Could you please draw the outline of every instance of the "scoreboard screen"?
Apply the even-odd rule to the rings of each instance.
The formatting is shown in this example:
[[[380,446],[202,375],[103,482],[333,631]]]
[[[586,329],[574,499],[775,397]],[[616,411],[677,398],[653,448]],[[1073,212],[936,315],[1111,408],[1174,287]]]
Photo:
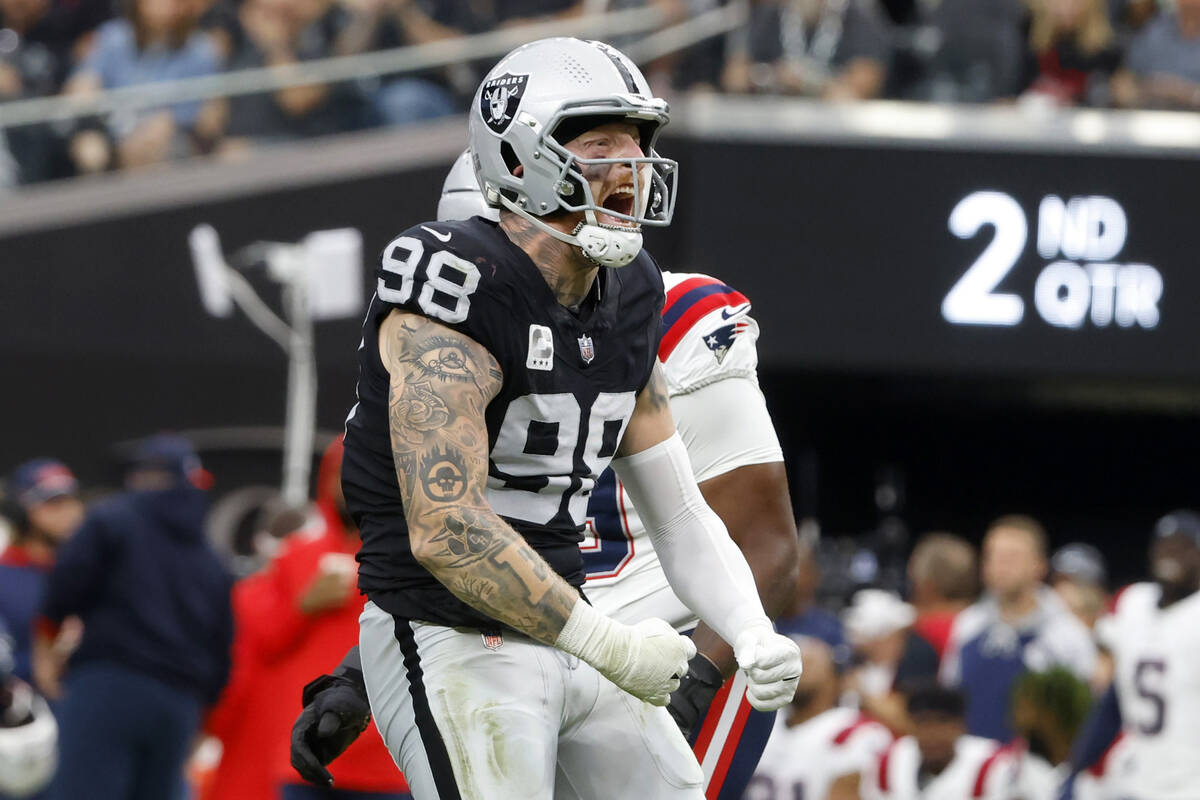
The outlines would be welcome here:
[[[681,169],[682,245],[676,270],[711,271],[750,296],[765,330],[760,346],[764,363],[770,366],[989,374],[1038,373],[1169,378],[1200,377],[1200,159],[1081,152],[973,152],[966,149],[809,144],[692,142]]]

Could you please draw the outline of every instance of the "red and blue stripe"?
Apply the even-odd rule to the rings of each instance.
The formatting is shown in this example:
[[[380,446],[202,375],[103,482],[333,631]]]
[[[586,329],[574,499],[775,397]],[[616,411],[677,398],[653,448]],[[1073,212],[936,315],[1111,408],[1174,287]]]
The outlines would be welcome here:
[[[659,359],[665,361],[687,333],[700,319],[717,308],[742,306],[749,303],[749,299],[733,288],[713,278],[701,276],[687,279],[668,291],[663,311],[662,328],[663,333],[659,348]]]

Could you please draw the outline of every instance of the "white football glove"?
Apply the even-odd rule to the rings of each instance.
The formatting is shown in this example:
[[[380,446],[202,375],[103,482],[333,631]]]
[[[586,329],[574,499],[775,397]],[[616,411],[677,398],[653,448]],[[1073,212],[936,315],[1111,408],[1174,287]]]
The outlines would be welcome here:
[[[666,706],[673,691],[678,688],[681,677],[687,673],[689,659],[697,652],[690,638],[679,635],[667,622],[657,618],[646,619],[633,626],[624,625],[599,613],[580,599],[554,646],[578,657],[631,695],[657,706]]]
[[[734,645],[734,653],[738,664],[748,677],[747,698],[754,708],[761,711],[774,711],[788,704],[794,696],[802,669],[801,653],[797,644],[788,637],[777,634],[769,624],[755,624],[746,628],[738,635]]]

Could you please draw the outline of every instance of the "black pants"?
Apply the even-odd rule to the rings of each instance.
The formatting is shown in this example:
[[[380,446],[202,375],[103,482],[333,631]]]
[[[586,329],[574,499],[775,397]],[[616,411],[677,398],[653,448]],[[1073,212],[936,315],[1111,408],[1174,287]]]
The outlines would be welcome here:
[[[184,796],[183,767],[200,721],[200,704],[192,695],[118,665],[97,663],[80,665],[68,675],[65,696],[58,706],[60,764],[46,800],[176,800]]]

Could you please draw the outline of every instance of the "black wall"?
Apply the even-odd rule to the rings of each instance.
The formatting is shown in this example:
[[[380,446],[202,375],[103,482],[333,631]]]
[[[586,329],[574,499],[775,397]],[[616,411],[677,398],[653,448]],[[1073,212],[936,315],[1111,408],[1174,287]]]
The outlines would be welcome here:
[[[1150,520],[1171,505],[1199,504],[1193,459],[1199,450],[1200,274],[1193,268],[1198,245],[1191,188],[1200,184],[1200,161],[1150,157],[1009,153],[674,140],[663,147],[682,162],[680,206],[673,227],[647,234],[649,246],[666,268],[715,273],[751,297],[762,328],[762,379],[793,466],[797,510],[818,515],[829,530],[858,531],[874,526],[877,475],[888,470],[905,478],[903,516],[914,530],[948,526],[975,535],[989,516],[1017,508],[1047,516],[1057,539],[1104,537],[1135,571]],[[228,253],[256,240],[293,241],[318,228],[357,227],[371,259],[400,229],[431,216],[447,163],[415,170],[260,194],[0,238],[3,298],[0,320],[0,443],[0,469],[37,454],[57,453],[92,481],[110,478],[111,443],[157,430],[282,424],[285,360],[279,349],[242,318],[214,319],[201,309],[186,235],[199,221],[214,224]],[[1151,264],[1164,280],[1156,327],[1083,324],[1076,329],[1050,326],[1034,312],[1033,285],[1049,260],[1036,250],[1039,201],[1048,194],[1112,197],[1129,218],[1126,244],[1112,262]],[[980,189],[1006,193],[1024,210],[1028,240],[994,291],[1017,294],[1027,307],[1021,323],[1010,327],[953,326],[940,314],[943,299],[994,236],[988,224],[967,240],[951,235],[947,220],[959,200]],[[320,426],[336,430],[352,402],[358,320],[319,323]]]

